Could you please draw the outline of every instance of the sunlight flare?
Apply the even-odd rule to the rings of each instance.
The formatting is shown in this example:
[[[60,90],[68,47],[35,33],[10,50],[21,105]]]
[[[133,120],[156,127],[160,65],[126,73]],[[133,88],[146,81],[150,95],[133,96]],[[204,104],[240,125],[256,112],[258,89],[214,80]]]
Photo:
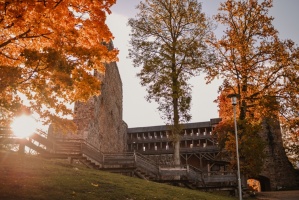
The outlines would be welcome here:
[[[16,118],[15,118],[11,125],[12,130],[14,134],[16,137],[25,138],[31,135],[36,131],[37,127],[37,122],[32,116],[26,115],[22,115]]]

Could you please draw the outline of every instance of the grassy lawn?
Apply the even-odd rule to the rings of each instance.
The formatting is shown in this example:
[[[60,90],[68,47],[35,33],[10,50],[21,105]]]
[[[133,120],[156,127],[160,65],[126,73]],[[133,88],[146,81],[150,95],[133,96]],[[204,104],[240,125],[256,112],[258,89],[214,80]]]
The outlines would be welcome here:
[[[56,199],[63,200],[67,199],[102,200],[151,200],[155,199],[180,200],[232,200],[237,198],[225,196],[221,196],[209,193],[162,184],[125,176],[89,169],[80,165],[70,165],[66,160],[54,160],[42,159],[37,156],[19,155],[15,153],[0,151],[0,200],[9,199],[9,200],[18,199],[36,199],[40,200],[47,199],[55,200]]]

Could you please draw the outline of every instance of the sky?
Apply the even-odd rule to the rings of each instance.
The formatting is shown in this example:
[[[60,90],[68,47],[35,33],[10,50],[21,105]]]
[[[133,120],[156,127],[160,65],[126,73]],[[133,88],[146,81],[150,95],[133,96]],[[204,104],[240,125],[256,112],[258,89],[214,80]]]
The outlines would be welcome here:
[[[146,88],[140,85],[140,81],[136,76],[140,69],[138,68],[134,68],[132,62],[128,57],[128,53],[130,36],[130,28],[127,24],[129,18],[134,18],[138,11],[136,7],[141,0],[117,0],[116,4],[111,7],[112,12],[107,19],[107,23],[111,31],[115,37],[113,41],[114,45],[119,51],[119,62],[117,63],[122,81],[123,87],[123,120],[127,123],[129,128],[136,127],[163,125],[165,122],[161,118],[157,108],[158,105],[154,102],[150,103],[144,98],[147,95]],[[221,84],[221,80],[217,80],[207,85],[204,79],[204,74],[200,75],[200,76],[192,78],[190,82],[193,87],[192,90],[192,95],[191,112],[192,118],[190,122],[197,122],[208,121],[212,118],[218,118],[218,109],[217,105],[214,101],[218,95],[218,89]],[[268,14],[274,17],[273,25],[278,30],[281,39],[291,39],[297,44],[299,44],[299,14],[298,10],[299,6],[299,0],[274,0],[273,5]],[[202,11],[210,18],[217,13],[220,2],[224,2],[224,0],[199,0],[202,4]],[[219,28],[215,30],[215,34],[220,37],[223,31]]]

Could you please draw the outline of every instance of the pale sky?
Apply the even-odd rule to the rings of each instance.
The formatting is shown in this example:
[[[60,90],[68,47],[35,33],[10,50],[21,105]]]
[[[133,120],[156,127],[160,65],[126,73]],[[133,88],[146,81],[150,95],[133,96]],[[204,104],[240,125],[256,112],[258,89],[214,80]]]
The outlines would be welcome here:
[[[141,86],[136,74],[141,69],[134,68],[130,59],[128,59],[129,39],[130,29],[127,24],[129,18],[133,18],[138,11],[135,8],[141,0],[117,0],[117,3],[111,8],[112,13],[108,18],[107,23],[115,38],[113,42],[115,47],[120,50],[118,66],[123,85],[123,120],[127,123],[129,128],[133,127],[137,127],[163,125],[164,123],[157,110],[157,104],[148,102],[145,100],[146,92],[146,88]],[[212,118],[218,118],[218,111],[217,104],[213,102],[219,94],[217,92],[221,82],[220,80],[212,82],[212,84],[206,85],[204,79],[204,73],[201,76],[193,78],[190,83],[193,85],[192,102],[191,112],[192,118],[190,122],[195,122],[208,121]],[[299,44],[299,26],[298,22],[299,18],[299,0],[274,0],[274,5],[269,14],[275,18],[273,24],[280,34],[280,39],[292,39],[295,43]],[[203,7],[202,11],[210,17],[217,13],[220,2],[224,2],[224,0],[198,0],[202,3]],[[222,31],[218,29],[216,32],[217,36],[221,36]]]

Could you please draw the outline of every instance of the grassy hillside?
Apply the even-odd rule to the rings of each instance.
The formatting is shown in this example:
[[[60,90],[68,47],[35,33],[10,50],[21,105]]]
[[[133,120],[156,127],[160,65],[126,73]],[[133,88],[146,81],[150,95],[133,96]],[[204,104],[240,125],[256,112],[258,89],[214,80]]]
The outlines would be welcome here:
[[[214,195],[210,193],[201,192],[147,181],[135,178],[100,171],[88,169],[80,165],[71,165],[63,160],[53,160],[43,159],[36,156],[21,155],[0,151],[0,200],[9,199],[9,200],[18,199],[36,199],[40,200],[47,199],[55,200],[56,199],[63,200],[67,199],[102,200],[137,200],[146,199],[150,200],[155,199],[176,200],[174,199],[187,200],[231,200],[236,198]]]

